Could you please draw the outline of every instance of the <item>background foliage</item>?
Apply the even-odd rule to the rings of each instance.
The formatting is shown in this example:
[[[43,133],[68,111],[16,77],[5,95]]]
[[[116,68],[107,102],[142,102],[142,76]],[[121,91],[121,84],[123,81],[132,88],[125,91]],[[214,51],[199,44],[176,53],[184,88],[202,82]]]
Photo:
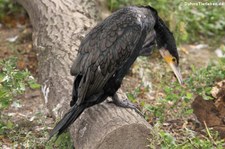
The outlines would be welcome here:
[[[175,34],[176,40],[179,43],[198,42],[202,39],[207,39],[215,41],[221,41],[221,39],[225,34],[224,29],[225,31],[225,14],[224,16],[225,8],[225,4],[222,6],[188,6],[184,1],[176,0],[171,1],[163,0],[159,0],[155,1],[151,0],[108,0],[108,6],[111,11],[115,11],[119,8],[129,5],[149,5],[155,8],[163,19],[169,26],[171,30]],[[205,0],[201,2],[216,2],[213,0]],[[196,2],[195,0],[191,2]]]
[[[12,0],[0,0],[0,23],[1,23],[6,26],[9,27],[16,26],[16,23],[19,22],[24,22],[24,16],[26,13],[24,9],[22,8],[23,7],[14,1]]]
[[[13,57],[10,58],[5,60],[1,60],[0,63],[0,110],[7,108],[12,100],[16,95],[24,93],[26,87],[31,87],[29,88],[35,89],[40,87],[40,85],[36,83],[36,80],[32,77],[31,73],[27,70],[18,70],[16,67],[17,58]]]

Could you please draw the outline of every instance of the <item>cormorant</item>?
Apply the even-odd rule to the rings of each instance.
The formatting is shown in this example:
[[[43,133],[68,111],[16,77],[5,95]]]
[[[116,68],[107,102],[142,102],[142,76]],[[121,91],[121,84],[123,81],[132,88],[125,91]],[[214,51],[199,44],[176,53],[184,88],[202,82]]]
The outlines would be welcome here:
[[[65,131],[79,116],[85,109],[96,104],[103,102],[106,98],[110,96],[116,105],[128,108],[136,109],[136,107],[130,103],[118,100],[117,91],[120,87],[123,79],[138,56],[147,53],[151,50],[152,45],[156,42],[158,48],[162,56],[172,68],[179,82],[182,83],[182,78],[178,69],[179,59],[175,41],[173,35],[163,21],[158,15],[156,10],[149,6],[130,6],[121,9],[115,12],[91,30],[82,41],[79,48],[77,57],[72,66],[71,71],[71,75],[75,76],[72,94],[72,100],[70,103],[71,108],[59,122],[51,132],[50,134],[50,138],[55,134],[59,135]]]

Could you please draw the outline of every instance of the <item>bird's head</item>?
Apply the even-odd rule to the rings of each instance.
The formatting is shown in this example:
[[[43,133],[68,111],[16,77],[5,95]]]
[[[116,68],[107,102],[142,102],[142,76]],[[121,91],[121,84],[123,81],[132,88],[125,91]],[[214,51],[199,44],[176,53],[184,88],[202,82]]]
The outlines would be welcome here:
[[[178,66],[179,64],[179,57],[175,41],[173,34],[172,34],[163,21],[159,16],[158,19],[154,28],[156,33],[156,40],[157,46],[160,52],[160,53],[167,63],[169,64],[178,80],[181,85],[182,83],[182,77]]]
[[[151,15],[155,18],[154,33],[155,34],[149,33],[150,37],[154,37],[154,38],[156,42],[158,50],[159,48],[160,53],[165,60],[171,67],[180,84],[182,84],[182,77],[178,66],[179,64],[179,57],[177,49],[175,40],[173,35],[163,21],[158,15],[157,11],[152,7],[150,6],[142,6],[140,7],[146,8],[151,11]],[[147,44],[145,42],[144,46],[147,45],[148,45],[148,41],[147,42]],[[151,38],[147,38],[147,39],[148,40]]]
[[[149,6],[143,6],[143,7],[148,9],[151,10],[151,13],[155,19],[155,23],[154,30],[156,35],[155,36],[157,47],[159,49],[160,53],[167,63],[169,64],[178,80],[181,85],[182,83],[182,77],[178,66],[179,64],[179,57],[177,49],[175,40],[173,35],[165,24],[163,20],[159,17],[157,12],[153,7]]]

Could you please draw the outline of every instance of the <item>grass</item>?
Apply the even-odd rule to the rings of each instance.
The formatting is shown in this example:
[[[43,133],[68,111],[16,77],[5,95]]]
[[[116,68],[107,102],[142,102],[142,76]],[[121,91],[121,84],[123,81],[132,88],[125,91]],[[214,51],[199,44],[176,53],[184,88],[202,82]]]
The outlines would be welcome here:
[[[161,92],[161,96],[156,99],[156,105],[145,104],[143,105],[144,109],[150,112],[152,116],[159,118],[162,123],[165,119],[165,115],[169,116],[167,111],[171,111],[171,115],[170,118],[177,118],[182,117],[186,115],[192,114],[192,110],[190,106],[188,106],[195,96],[200,95],[206,100],[211,100],[212,98],[210,91],[215,83],[225,78],[225,62],[224,58],[220,58],[216,63],[210,63],[207,67],[198,69],[193,66],[189,73],[191,75],[184,80],[184,85],[180,86],[178,82],[171,82],[166,80],[171,80],[171,76],[165,77],[163,79],[157,78],[160,85],[154,86],[154,90],[158,90]],[[128,93],[128,97],[131,101],[135,101],[140,91],[139,87],[132,92]],[[143,91],[147,93],[147,86]],[[154,72],[156,76],[161,75]],[[181,111],[175,113],[172,111]]]
[[[40,85],[36,83],[36,81],[28,70],[18,70],[16,66],[17,58],[13,57],[6,59],[0,61],[0,118],[1,116],[0,123],[0,135],[7,137],[10,136],[8,131],[13,132],[16,127],[13,123],[8,116],[2,114],[2,111],[8,108],[13,102],[18,105],[19,104],[17,98],[17,96],[23,94],[28,87],[32,89],[35,89],[40,88]]]
[[[0,110],[2,110],[8,107],[13,100],[13,98],[19,94],[23,94],[27,86],[31,88],[34,89],[40,88],[40,85],[36,83],[36,80],[32,77],[31,73],[27,70],[18,70],[16,67],[17,58],[13,57],[10,58],[5,60],[1,60],[0,63]]]
[[[153,131],[150,142],[150,149],[160,145],[160,148],[201,148],[205,149],[210,148],[224,148],[225,142],[219,137],[218,133],[205,126],[205,134],[200,134],[188,127],[178,128],[173,128],[172,130],[168,130],[168,127],[163,125],[166,124],[171,120],[177,123],[181,122],[183,124],[188,123],[188,119],[191,119],[193,114],[193,109],[191,108],[191,104],[196,96],[200,95],[206,100],[211,100],[213,99],[210,92],[215,83],[225,79],[225,58],[221,58],[216,61],[211,62],[207,67],[199,68],[192,66],[188,73],[190,75],[186,77],[182,86],[176,81],[172,82],[167,80],[171,80],[173,76],[167,75],[162,75],[160,71],[153,71],[150,78],[154,78],[154,82],[160,82],[151,88],[161,95],[159,97],[155,96],[155,99],[153,103],[145,103],[147,102],[141,104],[145,113],[146,120],[150,122],[153,126],[154,131]],[[132,92],[127,93],[128,97],[131,101],[136,102],[139,98],[143,99],[144,94],[149,94],[149,86],[143,86],[143,81]],[[139,63],[141,68],[149,65],[149,63],[145,59],[141,59]],[[163,76],[163,79],[160,77],[155,76]],[[143,95],[140,98],[139,95]]]
[[[16,148],[45,148],[49,149],[58,148],[63,149],[63,148],[67,149],[72,148],[72,143],[69,134],[65,133],[58,138],[58,139],[54,141],[46,142],[46,138],[48,138],[48,132],[49,126],[44,123],[47,117],[44,113],[36,113],[34,117],[35,119],[34,121],[26,120],[29,118],[18,121],[16,125],[13,121],[13,117],[3,114],[2,112],[10,107],[12,103],[18,103],[19,106],[19,101],[18,96],[24,94],[25,90],[28,88],[35,90],[40,88],[40,86],[32,76],[28,70],[21,70],[17,69],[17,58],[13,57],[9,57],[11,58],[1,60],[0,63],[0,119],[0,140],[2,140],[11,147]],[[42,128],[38,131],[33,130],[35,127]],[[0,141],[0,146],[4,145]]]
[[[70,134],[67,132],[66,133],[62,133],[58,138],[59,139],[53,138],[52,138],[50,142],[47,142],[45,148],[48,149],[53,149],[57,148],[62,149],[73,149],[73,144],[71,140]]]
[[[172,133],[164,130],[163,129],[161,124],[155,124],[152,131],[153,132],[151,138],[149,138],[149,141],[150,143],[148,147],[152,149],[156,148],[156,147],[164,149],[188,149],[195,148],[208,149],[215,148],[220,149],[224,148],[224,146],[225,142],[219,138],[219,136],[217,132],[210,130],[208,131],[208,135],[209,135],[213,136],[210,138],[206,137],[203,135],[196,135],[196,132],[193,131],[189,129],[182,129],[180,130],[183,136],[181,137],[174,137],[174,134],[170,134]]]

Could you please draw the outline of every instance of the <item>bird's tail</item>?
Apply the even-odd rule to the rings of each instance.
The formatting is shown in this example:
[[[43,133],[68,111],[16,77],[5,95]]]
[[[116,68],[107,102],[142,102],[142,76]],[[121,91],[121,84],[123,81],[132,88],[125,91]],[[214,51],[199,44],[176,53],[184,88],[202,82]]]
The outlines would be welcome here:
[[[77,106],[75,103],[71,108],[57,124],[54,128],[51,132],[50,131],[49,137],[50,135],[49,140],[56,134],[57,134],[57,137],[65,131],[79,116],[84,110],[85,109],[85,105],[81,105]]]

